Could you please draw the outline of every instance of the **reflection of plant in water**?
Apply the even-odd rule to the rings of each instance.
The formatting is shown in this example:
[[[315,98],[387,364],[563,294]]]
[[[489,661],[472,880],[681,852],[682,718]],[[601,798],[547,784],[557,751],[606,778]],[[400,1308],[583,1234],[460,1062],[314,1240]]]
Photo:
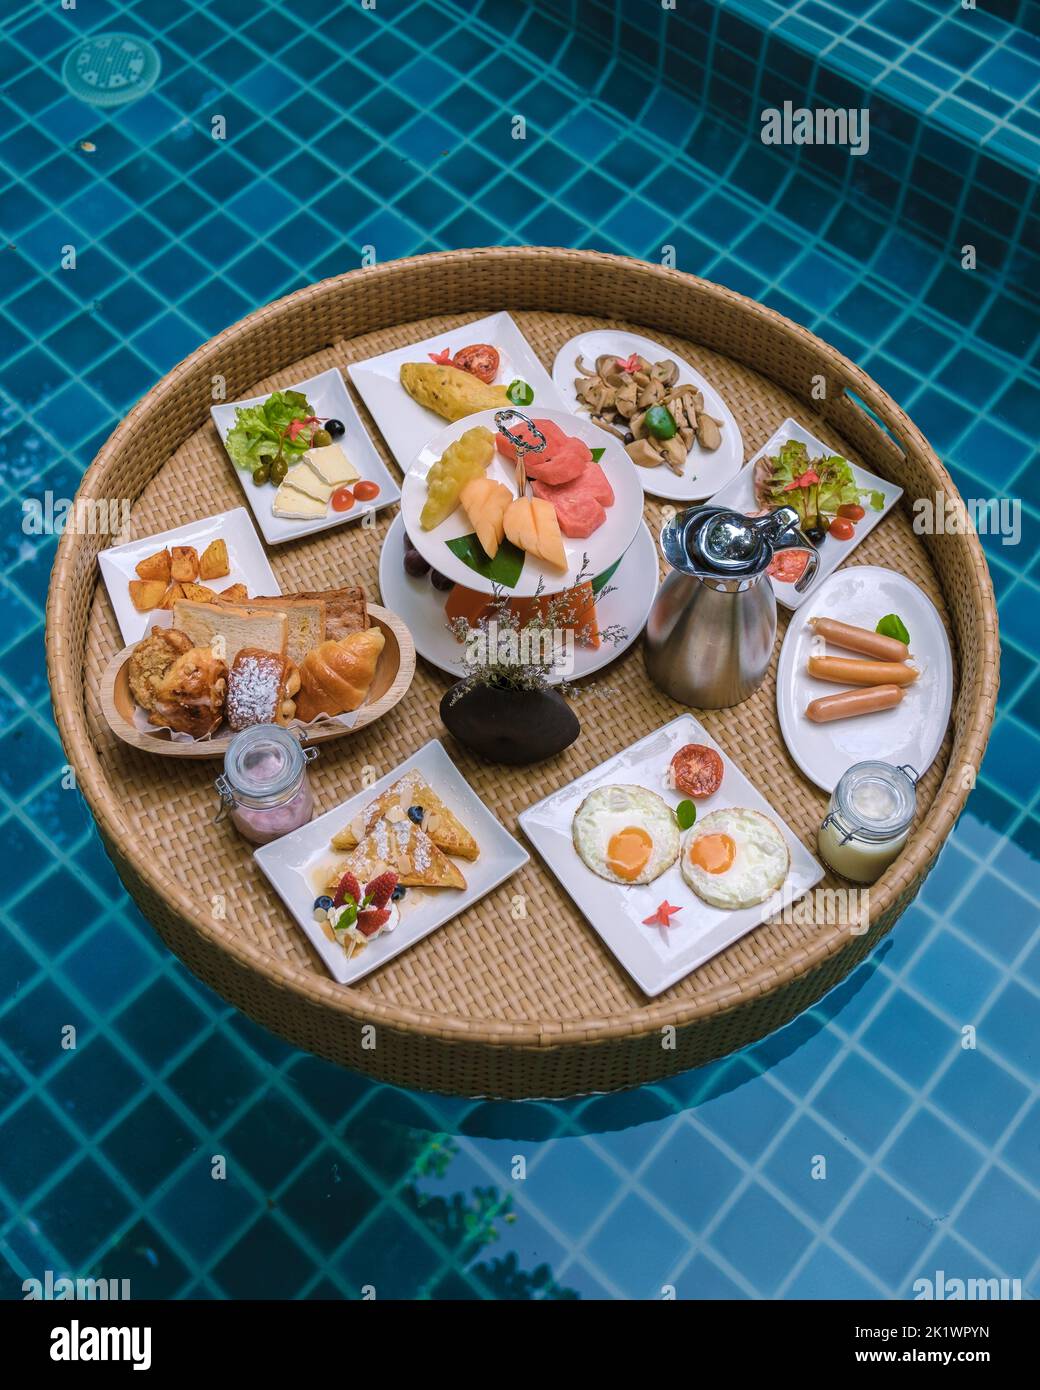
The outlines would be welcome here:
[[[429,1137],[415,1158],[411,1174],[402,1191],[402,1197],[423,1223],[454,1255],[460,1267],[465,1266],[487,1287],[494,1297],[504,1299],[576,1299],[578,1295],[574,1290],[557,1285],[547,1264],[538,1265],[533,1271],[521,1270],[515,1252],[493,1260],[470,1264],[483,1248],[499,1239],[498,1220],[510,1224],[516,1220],[511,1196],[502,1194],[493,1186],[474,1188],[470,1197],[458,1191],[447,1198],[417,1189],[416,1181],[423,1179],[444,1179],[451,1162],[459,1150],[450,1136],[436,1135]]]

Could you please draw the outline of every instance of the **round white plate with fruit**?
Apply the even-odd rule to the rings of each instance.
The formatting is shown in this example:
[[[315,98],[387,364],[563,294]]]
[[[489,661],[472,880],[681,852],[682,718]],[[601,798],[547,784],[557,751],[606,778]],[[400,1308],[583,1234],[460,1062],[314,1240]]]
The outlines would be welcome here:
[[[400,514],[394,518],[383,543],[379,568],[379,585],[382,602],[403,620],[413,637],[415,649],[422,658],[456,679],[466,675],[465,646],[451,631],[446,606],[455,585],[431,568],[412,546]],[[601,669],[631,647],[646,624],[659,582],[658,551],[654,538],[644,522],[597,599],[595,610],[599,647],[577,641],[564,650],[562,663],[550,676],[551,683],[581,679]],[[613,633],[622,634],[616,642],[609,639]]]
[[[434,436],[412,461],[402,487],[401,512],[411,544],[444,579],[490,595],[497,587],[510,597],[530,597],[537,592],[556,593],[603,572],[627,551],[642,521],[643,493],[636,468],[619,442],[593,424],[558,410],[520,413],[485,410],[458,420]],[[520,496],[515,448],[501,432],[498,417],[506,413],[509,432],[534,446],[523,458],[527,486]]]

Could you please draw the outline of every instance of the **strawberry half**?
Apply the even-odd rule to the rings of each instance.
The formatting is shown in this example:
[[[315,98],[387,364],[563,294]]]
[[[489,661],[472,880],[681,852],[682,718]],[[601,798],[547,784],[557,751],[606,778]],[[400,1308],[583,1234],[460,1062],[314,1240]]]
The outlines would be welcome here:
[[[370,906],[380,910],[385,908],[398,882],[398,874],[391,870],[386,870],[366,885],[365,895]]]
[[[360,886],[356,877],[352,872],[348,871],[344,875],[337,888],[333,901],[333,907],[339,907],[343,905],[347,897],[352,898],[355,903],[360,904],[361,900],[361,893]]]
[[[388,909],[364,908],[358,914],[356,924],[360,932],[366,937],[372,937],[389,920],[391,913]]]

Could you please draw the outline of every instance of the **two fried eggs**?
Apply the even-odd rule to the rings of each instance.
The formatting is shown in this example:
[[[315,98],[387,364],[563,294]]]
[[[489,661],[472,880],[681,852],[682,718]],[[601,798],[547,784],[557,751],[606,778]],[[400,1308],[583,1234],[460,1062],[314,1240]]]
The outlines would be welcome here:
[[[583,801],[574,816],[572,834],[576,852],[589,869],[606,880],[628,886],[651,883],[680,858],[680,869],[687,885],[707,904],[730,911],[764,902],[782,885],[791,864],[786,840],[775,823],[762,813],[744,808],[725,808],[709,813],[689,830],[680,851],[680,835],[672,808],[657,793],[636,785],[611,785],[595,789]]]

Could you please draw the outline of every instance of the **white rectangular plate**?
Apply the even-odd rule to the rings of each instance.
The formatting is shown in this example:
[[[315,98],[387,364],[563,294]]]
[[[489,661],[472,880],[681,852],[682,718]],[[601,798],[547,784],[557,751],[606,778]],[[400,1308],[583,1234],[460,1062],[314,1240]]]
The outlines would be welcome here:
[[[828,535],[818,547],[820,562],[816,577],[805,591],[797,593],[793,584],[771,579],[777,601],[792,610],[800,607],[884,517],[902,495],[902,489],[859,467],[849,459],[856,486],[864,490],[877,490],[885,496],[881,511],[874,511],[865,503],[865,516],[856,523],[854,537],[847,541],[837,540]],[[811,459],[837,453],[789,417],[781,425],[734,479],[713,495],[705,505],[726,507],[746,514],[758,510],[753,483],[754,464],[763,457],[775,454],[784,443],[792,439],[802,441],[807,447]]]
[[[534,402],[524,410],[536,413],[549,409],[567,410],[552,380],[509,314],[500,312],[416,343],[349,366],[347,372],[404,472],[431,437],[445,427],[444,419],[416,402],[400,384],[400,367],[407,362],[429,362],[428,354],[449,348],[453,353],[470,344],[486,343],[498,349],[501,363],[493,384],[507,386],[517,378],[526,381],[534,391]]]
[[[519,819],[522,830],[609,949],[647,995],[656,996],[781,909],[801,897],[825,876],[822,868],[768,802],[695,718],[684,714],[521,813]],[[769,900],[744,910],[724,911],[704,903],[684,882],[678,861],[650,884],[628,887],[602,879],[585,865],[573,847],[572,820],[583,799],[598,786],[635,783],[657,793],[674,808],[684,797],[665,786],[665,774],[674,753],[686,743],[699,743],[714,749],[724,760],[724,777],[716,793],[697,802],[698,820],[710,811],[734,806],[764,812],[782,831],[792,858],[786,882]],[[665,899],[682,909],[668,929],[643,924]]]
[[[251,597],[280,595],[281,591],[246,509],[239,507],[217,515],[99,552],[98,558],[103,578],[114,608],[124,643],[128,645],[143,638],[153,626],[170,626],[173,613],[161,609],[148,613],[138,613],[130,599],[128,582],[138,578],[135,568],[140,561],[165,547],[193,545],[200,555],[211,541],[221,538],[227,543],[230,573],[221,579],[198,581],[219,592],[238,582],[245,584]]]
[[[316,416],[341,420],[346,432],[337,441],[364,479],[379,484],[379,495],[370,502],[358,502],[349,511],[335,512],[330,507],[325,517],[311,521],[276,517],[272,508],[277,489],[270,483],[261,487],[254,484],[248,471],[237,468],[228,457],[228,465],[237,476],[265,540],[270,544],[277,544],[358,520],[366,514],[399,501],[401,489],[378,454],[362,422],[339,369],[334,368],[286,388],[305,394]],[[211,414],[223,444],[234,423],[237,409],[260,404],[270,396],[270,392],[256,397],[212,406]]]
[[[354,983],[426,936],[491,891],[529,860],[527,852],[504,828],[453,765],[439,740],[431,740],[394,770],[363,791],[294,832],[254,851],[255,859],[337,981],[344,984]],[[395,780],[414,768],[476,838],[480,853],[476,861],[455,860],[467,883],[465,890],[409,888],[400,904],[401,918],[395,930],[381,934],[349,960],[343,948],[328,938],[313,917],[313,902],[324,890],[323,879],[345,856],[330,849],[330,838]]]

